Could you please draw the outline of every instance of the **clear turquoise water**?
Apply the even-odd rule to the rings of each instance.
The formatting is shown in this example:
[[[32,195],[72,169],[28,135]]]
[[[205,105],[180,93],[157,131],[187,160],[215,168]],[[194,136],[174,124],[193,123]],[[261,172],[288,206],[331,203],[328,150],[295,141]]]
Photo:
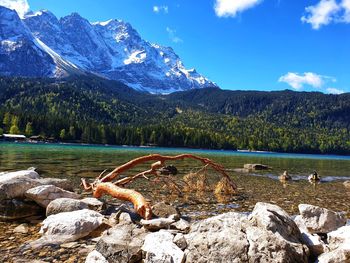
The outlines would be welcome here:
[[[41,175],[49,177],[69,178],[78,189],[81,177],[91,178],[95,177],[102,171],[106,169],[112,169],[121,164],[139,156],[155,153],[170,155],[189,153],[207,157],[225,166],[234,180],[239,185],[239,193],[234,196],[216,196],[211,192],[201,193],[197,192],[187,193],[181,196],[160,185],[141,180],[129,186],[142,192],[153,202],[161,200],[171,201],[181,206],[184,213],[192,215],[205,216],[231,210],[238,211],[250,211],[256,202],[261,201],[276,203],[291,213],[296,214],[298,203],[309,203],[337,210],[345,211],[350,217],[350,190],[344,187],[343,182],[350,179],[350,156],[269,153],[262,153],[189,149],[126,147],[83,145],[51,144],[33,144],[7,143],[1,142],[0,147],[0,171],[24,169],[35,166]],[[184,174],[200,169],[200,163],[186,160],[174,162],[180,173],[174,178],[181,183]],[[241,168],[246,163],[263,163],[273,168],[267,171],[261,171],[247,174],[232,172],[236,168]],[[310,184],[306,179],[313,170],[317,170],[322,178],[321,184]],[[278,181],[278,177],[285,169],[293,176],[293,181],[284,184]],[[132,170],[127,174],[133,174],[148,168],[150,164],[145,164]]]

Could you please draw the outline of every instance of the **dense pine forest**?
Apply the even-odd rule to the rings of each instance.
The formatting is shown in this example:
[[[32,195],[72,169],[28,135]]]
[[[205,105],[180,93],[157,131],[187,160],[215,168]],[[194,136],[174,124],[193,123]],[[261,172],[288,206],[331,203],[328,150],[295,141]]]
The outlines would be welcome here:
[[[149,145],[219,149],[242,149],[289,152],[350,154],[350,94],[330,95],[319,93],[284,91],[271,92],[245,91],[226,91],[215,88],[193,90],[165,95],[154,95],[138,92],[118,82],[90,76],[62,80],[10,78],[0,78],[0,133],[24,134],[28,137],[35,135],[54,138],[60,141],[125,145]]]

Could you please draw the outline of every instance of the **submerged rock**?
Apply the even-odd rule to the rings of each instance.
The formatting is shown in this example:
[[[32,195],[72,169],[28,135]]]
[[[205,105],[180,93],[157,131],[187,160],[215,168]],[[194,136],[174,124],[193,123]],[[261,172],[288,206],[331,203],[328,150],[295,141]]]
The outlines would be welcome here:
[[[346,217],[344,213],[340,213],[316,206],[305,204],[298,205],[301,216],[301,220],[306,228],[307,228],[308,232],[313,233],[327,233],[333,231],[346,224]]]
[[[46,208],[50,202],[56,199],[60,198],[64,198],[79,199],[80,197],[81,196],[73,192],[66,191],[53,185],[42,185],[34,188],[32,188],[26,191],[25,196],[30,199],[34,201],[44,208]]]
[[[18,219],[30,217],[36,215],[42,214],[43,213],[43,209],[34,202],[30,201],[16,199],[13,199],[9,200],[0,200],[0,220],[3,221],[15,220]]]
[[[260,164],[244,164],[244,169],[253,170],[266,170],[270,169],[270,167],[266,165]]]
[[[142,247],[142,250],[144,254],[144,262],[147,263],[159,262],[168,263],[183,263],[185,258],[185,254],[177,245],[173,243],[174,236],[170,233],[166,231],[158,231],[160,232],[151,233],[146,236],[144,243]]]

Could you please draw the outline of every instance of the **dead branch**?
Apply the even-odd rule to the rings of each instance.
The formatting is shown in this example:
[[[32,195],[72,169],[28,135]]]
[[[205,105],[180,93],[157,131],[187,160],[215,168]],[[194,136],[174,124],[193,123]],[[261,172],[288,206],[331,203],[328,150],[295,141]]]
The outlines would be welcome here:
[[[179,186],[168,176],[162,176],[160,170],[164,165],[166,161],[171,161],[187,159],[193,159],[202,162],[204,166],[202,171],[205,171],[209,166],[222,175],[224,180],[221,182],[224,182],[226,187],[230,188],[230,192],[221,185],[217,191],[218,192],[228,192],[233,193],[236,191],[237,187],[225,170],[224,167],[210,160],[210,159],[197,156],[190,154],[183,154],[175,156],[165,156],[157,154],[151,154],[153,155],[144,156],[134,159],[114,169],[113,171],[102,177],[105,171],[98,176],[92,184],[88,183],[82,178],[82,183],[85,190],[89,190],[93,192],[93,196],[99,198],[104,194],[108,194],[118,199],[132,202],[137,213],[145,219],[151,219],[152,214],[150,205],[140,193],[136,191],[124,188],[125,185],[141,177],[149,179],[146,175],[152,175],[160,178],[165,183],[171,184],[173,188],[180,193],[182,193]],[[120,174],[138,165],[155,160],[150,169],[139,173],[133,176],[128,176],[113,182]],[[206,184],[206,179],[204,175],[203,180],[204,187]]]

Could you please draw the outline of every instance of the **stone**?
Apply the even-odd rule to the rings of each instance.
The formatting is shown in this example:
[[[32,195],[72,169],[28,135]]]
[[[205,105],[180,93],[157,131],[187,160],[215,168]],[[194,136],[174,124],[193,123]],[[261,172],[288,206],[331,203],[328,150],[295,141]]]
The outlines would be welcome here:
[[[61,244],[60,247],[63,248],[74,248],[79,246],[78,242],[69,242],[67,243]]]
[[[340,213],[316,206],[305,204],[300,204],[298,207],[300,212],[303,223],[307,229],[311,233],[321,233],[325,234],[345,225],[346,223],[346,217],[344,213]]]
[[[74,199],[68,198],[59,198],[54,200],[49,203],[46,209],[46,216],[48,216],[64,212],[68,212],[85,209],[89,209],[89,208],[88,204],[87,204],[81,200]]]
[[[39,233],[41,233],[45,238],[41,240],[51,242],[58,244],[77,240],[82,237],[89,235],[93,231],[99,227],[103,222],[104,217],[100,214],[98,212],[86,209],[76,211],[60,213],[55,215],[52,215],[48,217],[42,222],[42,226]]]
[[[167,218],[170,216],[175,214],[179,216],[177,217],[180,218],[180,213],[177,208],[165,202],[160,202],[152,206],[152,214],[156,217]]]
[[[328,246],[324,243],[319,235],[315,234],[311,234],[307,232],[301,232],[302,236],[303,243],[308,246],[309,249],[312,256],[315,257],[319,256],[321,254],[329,251],[329,250]]]
[[[50,202],[56,199],[60,198],[64,198],[79,199],[81,195],[75,194],[77,193],[67,191],[57,187],[53,185],[42,185],[30,189],[25,192],[25,196],[29,199],[33,200],[41,206],[45,208],[47,207]]]
[[[237,168],[233,169],[234,172],[239,173],[248,173],[251,171],[249,169],[243,168]]]
[[[185,250],[187,262],[197,262],[201,263],[208,262],[223,262],[223,258],[228,262],[248,262],[248,257],[247,253],[249,245],[245,232],[245,226],[248,222],[247,216],[239,213],[230,212],[196,222],[192,225],[189,233],[184,236],[188,245],[186,250]]]
[[[179,230],[186,233],[189,231],[190,227],[190,223],[187,221],[181,218],[181,219],[175,222],[170,225],[170,228]]]
[[[343,246],[336,249],[327,253],[325,253],[321,254],[318,258],[318,263],[338,263],[343,262],[345,263],[350,262],[350,247],[348,244],[347,246]]]
[[[20,224],[20,225],[15,228],[14,228],[13,232],[16,233],[27,234],[29,230],[28,225],[29,224]]]
[[[81,201],[88,205],[88,208],[95,211],[100,212],[104,209],[105,204],[101,201],[95,198],[89,197],[87,198],[81,199]]]
[[[176,215],[172,215],[167,218],[159,218],[148,220],[144,220],[143,218],[140,222],[143,227],[151,231],[156,231],[162,229],[169,229],[171,224],[175,222],[176,220],[174,219],[178,216]]]
[[[270,167],[266,165],[260,164],[244,164],[244,169],[253,170],[266,170],[270,169]]]
[[[179,234],[176,234],[173,240],[173,243],[177,245],[181,250],[183,250],[187,248],[187,243],[185,238],[183,234],[181,233],[177,233]]]
[[[331,249],[333,250],[338,248],[345,244],[349,245],[350,247],[350,226],[348,225],[349,226],[344,226],[334,231],[328,233],[327,238],[328,243]]]
[[[43,213],[43,209],[34,202],[16,199],[12,199],[10,200],[0,200],[0,220],[3,221],[15,220],[18,219],[30,217],[36,215],[42,214]]]
[[[343,183],[345,187],[350,189],[350,181],[346,181]]]
[[[141,248],[144,242],[144,239],[147,234],[147,232],[144,228],[140,228],[136,225],[131,222],[123,221],[117,225],[112,228],[108,229],[101,237],[96,245],[96,250],[100,253],[110,262],[139,262],[142,258],[142,252]]]
[[[158,231],[160,232],[151,233],[146,236],[144,243],[142,247],[142,250],[144,254],[144,263],[154,263],[158,262],[171,263],[180,263],[184,262],[185,258],[185,254],[177,245],[173,243],[174,236],[170,233],[166,231]]]
[[[85,261],[85,263],[108,263],[108,261],[104,258],[102,254],[95,250],[93,250],[93,251],[89,253]]]
[[[61,188],[67,191],[73,191],[73,186],[72,182],[66,179],[50,178],[42,178],[35,180],[41,184],[39,185],[53,185],[57,187]]]
[[[9,172],[1,173],[0,176],[0,184],[1,184],[8,181],[20,178],[39,179],[39,174],[33,170],[20,170],[22,171]]]

